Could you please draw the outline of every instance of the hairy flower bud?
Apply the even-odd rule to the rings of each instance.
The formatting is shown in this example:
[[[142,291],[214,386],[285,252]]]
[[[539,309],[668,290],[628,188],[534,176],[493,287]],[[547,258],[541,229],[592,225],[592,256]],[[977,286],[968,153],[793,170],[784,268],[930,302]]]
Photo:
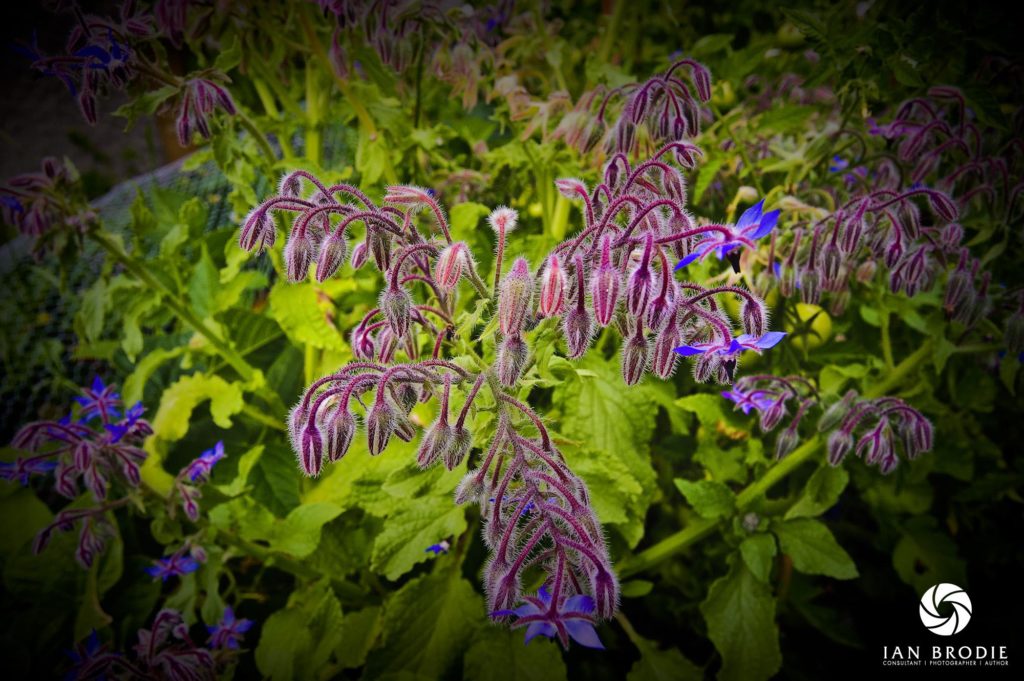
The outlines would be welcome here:
[[[833,466],[838,466],[853,447],[853,439],[850,433],[842,429],[834,431],[829,437],[827,444],[827,456],[829,463]]]
[[[276,239],[276,232],[273,222],[264,211],[257,208],[249,214],[243,223],[239,238],[239,246],[248,252],[258,249],[260,252],[273,246]]]
[[[695,381],[699,383],[707,383],[712,377],[717,375],[721,363],[720,359],[717,355],[707,354],[698,355],[693,367],[693,376]]]
[[[455,503],[459,505],[463,504],[471,500],[480,500],[483,495],[483,482],[479,476],[478,471],[474,470],[466,474],[456,489],[455,494]]]
[[[519,335],[505,337],[499,347],[496,365],[499,379],[503,385],[510,387],[514,386],[520,378],[528,356],[528,347]]]
[[[395,416],[392,408],[387,402],[386,397],[379,395],[366,418],[366,429],[369,453],[374,456],[379,455],[386,447],[395,428]]]
[[[549,317],[561,314],[565,304],[567,283],[567,277],[556,254],[552,254],[548,258],[541,276],[541,283],[539,305],[540,316]]]
[[[766,332],[768,324],[768,315],[764,303],[752,297],[744,300],[741,310],[741,320],[745,333],[753,336],[760,337]]]
[[[470,431],[463,427],[456,426],[453,431],[453,435],[450,446],[443,453],[443,458],[446,469],[450,471],[455,469],[463,460],[471,449],[473,440]]]
[[[290,442],[294,451],[297,453],[301,450],[302,436],[302,432],[309,417],[309,411],[308,406],[304,406],[304,401],[301,401],[293,407],[289,414],[288,421],[288,430]]]
[[[946,221],[953,221],[957,219],[958,215],[958,210],[955,203],[944,193],[933,190],[928,190],[928,197],[932,207],[940,218]]]
[[[658,334],[653,348],[651,369],[654,374],[663,379],[668,379],[674,374],[679,356],[674,350],[682,341],[677,326],[675,314],[673,313],[663,329]]]
[[[315,253],[315,246],[308,232],[300,229],[292,232],[285,246],[284,255],[285,267],[289,281],[294,282],[305,281]]]
[[[344,238],[338,231],[326,238],[321,245],[315,275],[317,281],[322,283],[334,275],[345,260],[347,248],[347,243]]]
[[[391,236],[382,229],[372,229],[368,235],[369,249],[372,254],[375,263],[378,269],[383,272],[387,270],[390,266],[391,258]]]
[[[404,288],[393,288],[389,286],[382,291],[379,300],[379,306],[387,322],[389,327],[397,338],[403,337],[409,330],[411,322],[411,314],[413,303],[411,296]]]
[[[809,269],[803,272],[800,278],[800,295],[802,302],[809,304],[817,304],[820,299],[820,277],[816,271]]]
[[[511,336],[516,335],[522,331],[532,304],[533,292],[533,281],[530,275],[528,262],[522,257],[516,259],[511,269],[502,281],[498,304],[499,327],[505,336]]]
[[[854,403],[858,395],[856,391],[851,389],[844,395],[842,399],[834,403],[825,410],[819,420],[817,427],[818,432],[825,432],[830,430],[840,423],[841,420],[848,414]]]
[[[776,443],[776,459],[781,460],[795,449],[799,442],[799,436],[795,427],[796,423],[786,428],[777,436]]]
[[[787,395],[783,394],[770,405],[761,411],[760,422],[761,431],[766,433],[774,429],[780,422],[786,413],[786,407],[785,402]]]
[[[350,263],[353,269],[358,270],[364,265],[368,258],[369,254],[369,247],[366,241],[361,241],[353,249]]]
[[[321,434],[318,428],[310,422],[302,431],[299,453],[299,464],[305,474],[310,477],[317,477],[321,472],[323,460],[323,443]]]
[[[428,468],[441,459],[452,446],[454,437],[454,429],[444,420],[439,418],[428,428],[424,434],[417,452],[417,464],[422,469]]]
[[[301,179],[299,175],[295,173],[284,173],[280,179],[278,187],[278,193],[282,196],[292,198],[300,196],[301,192]]]
[[[324,426],[326,433],[326,450],[328,461],[333,463],[341,459],[347,452],[350,447],[355,435],[357,427],[355,417],[346,409],[339,407],[333,409],[325,421]]]
[[[639,318],[644,313],[648,305],[653,287],[654,273],[650,266],[650,261],[653,248],[653,235],[648,232],[644,253],[640,262],[630,275],[627,283],[626,298],[626,306],[629,314]]]
[[[648,341],[643,331],[642,325],[638,324],[636,332],[622,345],[621,366],[623,379],[626,385],[632,386],[639,382],[647,368],[649,349]]]
[[[465,242],[455,242],[446,247],[440,254],[436,264],[435,278],[440,290],[450,292],[456,288],[461,277],[468,255],[468,250]]]
[[[835,282],[839,280],[843,260],[841,254],[838,249],[829,245],[825,247],[822,257],[822,274],[826,287],[830,287]]]
[[[581,306],[576,306],[567,313],[563,320],[563,332],[567,346],[567,357],[571,359],[578,359],[587,351],[593,334],[593,323],[588,311]]]
[[[943,228],[940,233],[940,242],[944,250],[951,253],[955,253],[960,247],[964,237],[964,229],[957,223],[950,223]]]
[[[840,238],[838,242],[839,248],[842,253],[846,255],[850,255],[856,251],[860,245],[864,224],[862,219],[854,217],[844,223]]]
[[[602,244],[601,263],[593,276],[591,284],[592,300],[596,319],[599,325],[603,327],[608,325],[612,320],[618,301],[621,284],[620,272],[612,265],[610,254],[610,238],[604,237]]]

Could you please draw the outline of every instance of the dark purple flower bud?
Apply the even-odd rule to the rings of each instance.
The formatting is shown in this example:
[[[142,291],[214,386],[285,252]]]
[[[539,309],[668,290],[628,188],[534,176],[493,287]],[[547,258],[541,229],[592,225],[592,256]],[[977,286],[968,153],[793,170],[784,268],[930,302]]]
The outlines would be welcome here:
[[[645,318],[645,322],[648,328],[656,332],[662,329],[662,328],[669,318],[671,312],[674,308],[677,291],[677,287],[674,282],[669,281],[667,287],[656,296],[647,307]]]
[[[403,337],[409,330],[411,323],[411,311],[414,304],[409,293],[403,287],[393,288],[389,286],[382,291],[379,301],[379,307],[384,315],[390,329],[397,338]]]
[[[513,387],[520,378],[528,356],[528,347],[521,337],[517,335],[504,338],[499,347],[496,365],[499,379],[504,386]]]
[[[697,90],[698,96],[702,102],[706,102],[710,101],[712,95],[711,88],[711,77],[710,72],[706,67],[694,61],[691,65],[692,69],[692,77]]]
[[[785,403],[787,395],[783,394],[768,406],[761,410],[760,423],[760,427],[763,432],[769,432],[775,428],[786,414],[786,407]]]
[[[826,246],[822,258],[822,275],[825,281],[826,285],[831,285],[838,281],[840,276],[842,265],[842,257],[838,249],[831,246]]]
[[[87,89],[83,89],[78,98],[78,104],[81,112],[88,124],[95,125],[97,121],[96,102],[95,97],[91,91]]]
[[[611,264],[611,240],[606,236],[602,242],[602,251],[600,264],[593,276],[591,285],[592,299],[596,320],[600,326],[607,326],[612,320],[618,301],[621,284],[620,272]]]
[[[829,437],[827,444],[827,456],[829,463],[833,466],[838,466],[853,447],[853,439],[850,433],[842,429],[834,431]]]
[[[365,240],[357,244],[353,249],[351,257],[351,264],[352,268],[358,270],[364,265],[368,258],[369,254],[369,248]]]
[[[299,464],[304,473],[310,477],[317,477],[322,470],[323,458],[323,443],[320,431],[314,424],[307,424],[302,430],[299,454]]]
[[[653,349],[652,362],[652,369],[653,373],[663,379],[667,379],[674,374],[679,356],[673,349],[681,344],[682,340],[678,330],[674,312],[665,327],[657,336]]]
[[[299,197],[301,194],[301,177],[296,173],[287,173],[281,176],[278,188],[279,195],[290,198]]]
[[[910,425],[906,426],[909,433],[907,445],[907,454],[910,459],[914,459],[919,453],[932,450],[933,444],[933,429],[931,423],[926,418],[918,413]]]
[[[548,258],[541,276],[541,283],[539,305],[540,316],[547,317],[560,315],[564,307],[566,298],[567,278],[557,255],[553,254]]]
[[[927,194],[932,207],[935,211],[942,219],[950,222],[956,220],[958,216],[958,210],[955,203],[945,194],[941,192],[933,190],[929,190]]]
[[[945,251],[952,253],[956,252],[960,247],[964,237],[964,231],[961,225],[957,223],[949,223],[940,231],[940,241]]]
[[[258,247],[259,251],[272,247],[276,239],[276,231],[272,221],[265,212],[257,208],[249,214],[244,222],[240,233],[239,242],[240,248],[250,252]]]
[[[436,262],[435,279],[440,289],[446,292],[452,292],[458,284],[468,257],[468,248],[464,242],[455,242],[446,247],[440,254]]]
[[[624,382],[631,387],[640,381],[647,367],[649,350],[648,341],[641,325],[637,324],[636,332],[622,345],[622,352],[621,369]]]
[[[369,249],[373,256],[375,264],[380,271],[384,272],[390,267],[391,257],[391,240],[389,235],[381,229],[374,229],[368,234]]]
[[[455,469],[459,465],[469,452],[472,446],[473,439],[471,434],[466,428],[457,426],[453,430],[453,437],[450,446],[443,451],[443,458],[446,469],[450,471]]]
[[[902,241],[899,237],[893,239],[886,247],[884,255],[884,261],[887,267],[892,268],[897,264],[902,257],[904,252]]]
[[[792,425],[784,429],[778,436],[776,440],[776,459],[780,460],[793,451],[799,443],[799,436],[795,427],[796,421]]]
[[[336,462],[344,456],[350,447],[356,433],[357,425],[354,417],[350,412],[339,405],[331,411],[323,427],[326,435],[326,451],[329,462]]]
[[[839,247],[843,254],[849,255],[855,252],[861,244],[861,239],[864,225],[863,220],[856,217],[854,217],[844,223],[839,242]]]
[[[502,281],[498,304],[499,327],[505,336],[513,336],[518,334],[523,330],[527,316],[532,306],[533,288],[533,281],[530,275],[528,262],[522,257],[516,259],[511,269]]]
[[[768,323],[768,316],[767,311],[763,302],[753,297],[745,299],[741,309],[741,320],[745,333],[756,337],[760,337],[764,335],[767,329]]]
[[[290,236],[286,244],[284,251],[285,266],[288,278],[291,282],[301,282],[307,278],[309,269],[312,263],[315,251],[315,246],[305,230],[295,230]]]
[[[629,314],[638,317],[642,316],[648,305],[653,286],[654,273],[650,266],[650,261],[653,244],[653,235],[648,233],[643,257],[628,279],[626,294],[626,304]]]
[[[387,402],[386,396],[378,396],[366,418],[366,428],[369,453],[374,456],[379,455],[386,447],[395,428],[395,416],[392,408]]]
[[[567,356],[571,359],[578,359],[587,351],[593,334],[593,323],[588,311],[584,308],[577,306],[570,310],[563,319],[563,332],[567,346]]]
[[[335,274],[346,258],[347,242],[338,231],[326,238],[321,245],[315,275],[317,281],[322,283]]]
[[[378,333],[375,346],[375,353],[381,363],[387,364],[391,362],[394,356],[397,346],[398,340],[390,328],[386,326]]]
[[[707,383],[714,375],[716,377],[721,364],[720,358],[716,355],[708,353],[699,355],[693,365],[693,372],[694,380],[699,383]]]
[[[452,446],[454,437],[453,428],[444,420],[439,418],[428,428],[424,434],[417,453],[417,464],[422,469],[428,468],[441,459]]]

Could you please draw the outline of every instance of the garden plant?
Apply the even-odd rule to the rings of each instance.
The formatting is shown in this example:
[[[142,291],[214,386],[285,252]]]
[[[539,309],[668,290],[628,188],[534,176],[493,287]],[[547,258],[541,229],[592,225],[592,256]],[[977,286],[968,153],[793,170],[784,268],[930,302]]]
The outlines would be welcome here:
[[[955,3],[756,3],[535,2],[130,0],[118,3],[55,2],[54,29],[19,37],[16,55],[90,125],[107,116],[165,131],[174,166],[103,191],[68,158],[48,157],[0,185],[6,256],[3,342],[5,420],[0,479],[3,646],[12,677],[94,679],[718,679],[819,678],[837,665],[875,669],[895,627],[916,620],[920,595],[937,583],[955,583],[973,593],[980,622],[986,588],[1021,570],[1020,358],[1024,357],[1024,286],[1019,275],[1024,214],[1024,70],[1012,27]],[[993,599],[986,628],[1012,622]]]

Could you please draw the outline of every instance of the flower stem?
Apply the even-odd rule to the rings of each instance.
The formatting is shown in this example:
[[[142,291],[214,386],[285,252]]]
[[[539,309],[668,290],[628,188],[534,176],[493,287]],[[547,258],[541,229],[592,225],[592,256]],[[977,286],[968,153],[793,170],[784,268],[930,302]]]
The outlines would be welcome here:
[[[725,520],[697,519],[686,527],[629,559],[620,566],[619,573],[622,578],[644,571],[665,560],[711,534],[720,526],[725,525]],[[736,500],[737,511],[742,512],[767,493],[769,489],[818,453],[825,442],[821,434],[815,434],[786,457],[767,470],[763,476],[751,484],[738,494]],[[930,355],[933,345],[930,339],[923,342],[920,348],[892,369],[887,376],[864,391],[864,397],[870,399],[884,395],[896,387]]]

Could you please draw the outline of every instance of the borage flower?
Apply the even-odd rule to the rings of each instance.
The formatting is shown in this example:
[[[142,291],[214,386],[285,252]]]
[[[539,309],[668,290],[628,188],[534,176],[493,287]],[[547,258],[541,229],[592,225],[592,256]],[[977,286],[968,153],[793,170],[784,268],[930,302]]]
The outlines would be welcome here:
[[[145,572],[153,577],[158,578],[165,583],[171,576],[176,576],[180,577],[196,571],[200,566],[199,562],[190,556],[185,555],[180,551],[167,557],[155,560],[152,566],[145,568]]]
[[[203,452],[184,469],[183,476],[192,482],[207,482],[215,464],[226,457],[223,441],[218,441],[214,447]]]
[[[756,247],[753,242],[769,234],[777,224],[780,210],[776,209],[767,213],[763,213],[764,198],[743,213],[737,223],[732,227],[725,226],[724,231],[710,231],[694,245],[690,253],[676,265],[675,271],[685,267],[698,259],[702,259],[711,253],[717,251],[719,259],[727,257],[735,272],[740,272],[739,252],[735,250],[738,246]]]
[[[222,619],[218,624],[207,628],[210,635],[208,642],[211,647],[218,648],[238,649],[241,640],[246,632],[251,629],[253,622],[247,619],[237,619],[231,607],[226,605]]]
[[[549,638],[558,637],[564,647],[568,648],[570,638],[583,646],[598,649],[605,649],[593,625],[593,614],[595,610],[595,602],[591,596],[583,594],[571,596],[561,603],[553,602],[552,596],[545,585],[539,589],[537,597],[525,596],[526,603],[512,610],[500,610],[490,613],[493,618],[505,617],[514,615],[519,618],[511,625],[514,629],[526,625],[525,644],[540,634]]]

